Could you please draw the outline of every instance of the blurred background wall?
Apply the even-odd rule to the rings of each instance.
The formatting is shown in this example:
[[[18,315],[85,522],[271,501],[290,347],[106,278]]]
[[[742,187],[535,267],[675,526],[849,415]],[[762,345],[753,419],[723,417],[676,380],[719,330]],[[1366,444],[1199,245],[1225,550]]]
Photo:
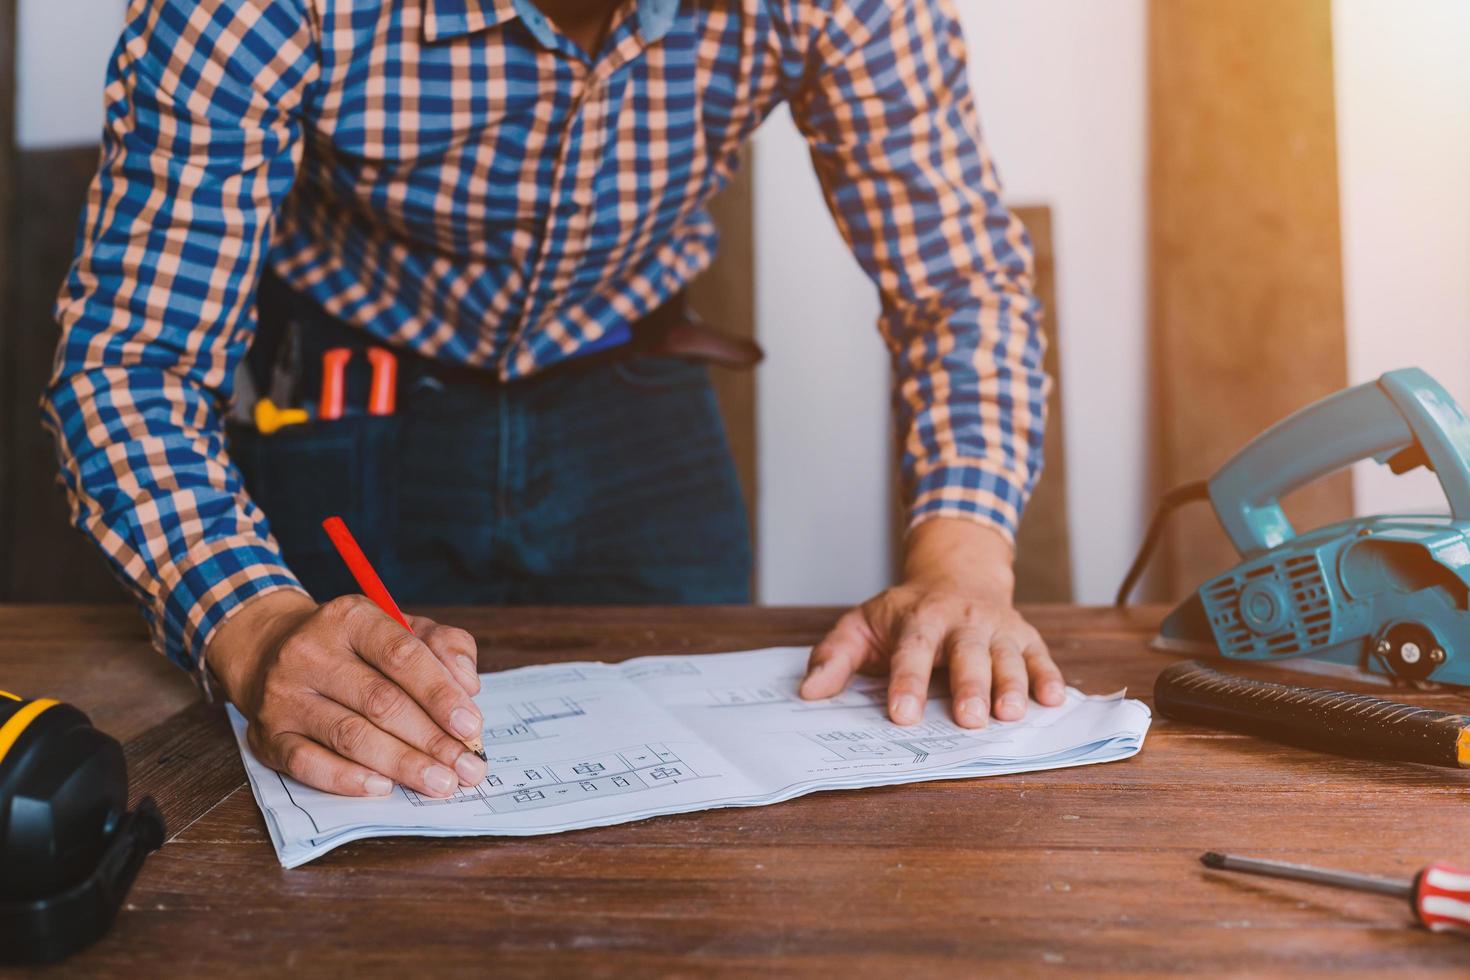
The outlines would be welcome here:
[[[108,56],[116,43],[122,26],[125,4],[120,0],[17,0],[17,82],[16,141],[22,150],[84,145],[98,141],[103,119],[102,93]]]
[[[1462,0],[1335,0],[1333,11],[1348,364],[1351,380],[1365,381],[1392,367],[1414,364],[1432,372],[1464,406],[1470,404],[1470,4]],[[1358,508],[1366,513],[1443,505],[1434,476],[1422,470],[1398,478],[1374,464],[1360,464],[1353,475]]]
[[[965,23],[982,123],[1013,203],[1049,205],[1053,227],[1068,468],[1067,507],[1075,594],[1080,601],[1106,602],[1137,544],[1155,495],[1153,371],[1168,367],[1151,363],[1148,250],[1148,4],[1143,0],[955,0]],[[783,111],[758,136],[753,167],[755,326],[770,355],[756,381],[759,595],[764,602],[848,602],[879,589],[893,569],[886,359],[874,327],[877,300],[832,229],[797,134]],[[1355,382],[1412,362],[1431,369],[1463,403],[1470,403],[1470,6],[1463,0],[1334,0],[1331,15],[1348,375]],[[22,155],[93,144],[100,126],[103,67],[121,24],[122,0],[18,0],[16,140]],[[1433,477],[1394,478],[1369,466],[1354,473],[1357,507],[1378,510],[1437,504]],[[53,337],[48,323],[12,324],[43,339]],[[7,423],[15,432],[35,419],[14,411]]]

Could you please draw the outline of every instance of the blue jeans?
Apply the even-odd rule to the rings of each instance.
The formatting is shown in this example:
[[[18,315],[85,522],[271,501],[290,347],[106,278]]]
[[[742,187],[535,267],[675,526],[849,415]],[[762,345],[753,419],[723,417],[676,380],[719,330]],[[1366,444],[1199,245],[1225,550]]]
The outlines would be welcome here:
[[[586,356],[528,379],[503,385],[490,374],[440,366],[407,354],[400,355],[398,413],[389,417],[358,415],[285,428],[270,436],[232,428],[231,451],[294,573],[318,600],[358,591],[318,525],[326,515],[341,514],[402,604],[641,604],[742,603],[750,601],[751,547],[744,503],[706,368],[680,359],[613,350]],[[313,309],[300,313],[303,391],[319,391],[320,351],[336,345],[354,348],[347,384],[348,409],[366,404],[368,338]]]

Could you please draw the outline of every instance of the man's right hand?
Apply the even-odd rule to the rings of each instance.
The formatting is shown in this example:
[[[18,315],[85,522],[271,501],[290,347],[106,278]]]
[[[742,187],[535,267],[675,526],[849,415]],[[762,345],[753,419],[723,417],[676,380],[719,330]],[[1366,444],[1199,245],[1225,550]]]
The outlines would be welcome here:
[[[466,749],[463,741],[480,735],[483,718],[470,696],[479,690],[474,639],[467,633],[415,616],[411,634],[363,596],[346,596],[319,606],[300,591],[278,591],[250,599],[221,627],[208,646],[205,659],[227,695],[248,720],[247,741],[258,760],[316,789],[347,796],[380,796],[390,793],[395,782],[432,797],[448,797],[459,784],[473,785],[486,778],[487,765]]]

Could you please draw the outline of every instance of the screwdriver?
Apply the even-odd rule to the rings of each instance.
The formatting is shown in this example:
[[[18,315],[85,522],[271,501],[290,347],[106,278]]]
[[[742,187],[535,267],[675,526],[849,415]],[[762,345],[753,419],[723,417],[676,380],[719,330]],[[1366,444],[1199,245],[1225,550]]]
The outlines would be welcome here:
[[[1321,868],[1285,862],[1207,852],[1199,858],[1206,867],[1308,882],[1341,888],[1372,892],[1406,899],[1420,922],[1432,931],[1458,931],[1470,933],[1470,869],[1459,868],[1444,862],[1433,862],[1422,869],[1411,879],[1396,879]]]
[[[258,431],[263,435],[271,435],[285,427],[309,422],[309,415],[305,410],[297,408],[279,408],[271,398],[265,397],[258,400],[254,408],[254,417]]]

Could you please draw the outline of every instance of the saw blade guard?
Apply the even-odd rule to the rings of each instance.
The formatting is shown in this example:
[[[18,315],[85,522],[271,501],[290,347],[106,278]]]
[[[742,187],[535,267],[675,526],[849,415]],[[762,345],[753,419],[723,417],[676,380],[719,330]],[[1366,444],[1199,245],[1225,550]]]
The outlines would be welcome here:
[[[1470,522],[1470,420],[1446,390],[1423,370],[1410,368],[1388,372],[1375,381],[1343,390],[1302,409],[1269,428],[1230,459],[1209,481],[1209,497],[1224,529],[1240,555],[1250,559],[1290,540],[1297,535],[1280,505],[1280,496],[1366,458],[1391,465],[1399,474],[1422,464],[1434,470],[1455,519]]]

